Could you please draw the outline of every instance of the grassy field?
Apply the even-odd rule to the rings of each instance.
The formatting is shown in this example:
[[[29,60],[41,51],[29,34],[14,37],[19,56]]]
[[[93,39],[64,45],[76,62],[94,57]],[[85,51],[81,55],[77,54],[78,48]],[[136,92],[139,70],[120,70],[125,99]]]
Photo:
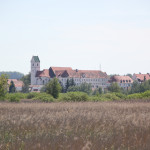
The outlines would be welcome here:
[[[75,103],[71,102],[67,103],[12,103],[0,102],[0,150],[150,150],[150,103],[146,102],[81,102]]]

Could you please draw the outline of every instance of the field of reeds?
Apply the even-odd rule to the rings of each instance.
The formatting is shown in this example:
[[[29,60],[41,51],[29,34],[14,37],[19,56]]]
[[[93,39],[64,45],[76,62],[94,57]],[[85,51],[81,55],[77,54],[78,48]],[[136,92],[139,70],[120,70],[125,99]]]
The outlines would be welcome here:
[[[0,102],[0,150],[150,150],[150,102],[71,102],[63,103],[65,102],[53,103],[14,103]]]

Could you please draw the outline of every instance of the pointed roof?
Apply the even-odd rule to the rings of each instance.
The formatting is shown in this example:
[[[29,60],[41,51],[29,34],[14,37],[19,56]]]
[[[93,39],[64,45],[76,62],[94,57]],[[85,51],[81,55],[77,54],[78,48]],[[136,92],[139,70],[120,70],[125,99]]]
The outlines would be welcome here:
[[[36,62],[40,62],[40,60],[38,56],[33,56],[34,61]]]

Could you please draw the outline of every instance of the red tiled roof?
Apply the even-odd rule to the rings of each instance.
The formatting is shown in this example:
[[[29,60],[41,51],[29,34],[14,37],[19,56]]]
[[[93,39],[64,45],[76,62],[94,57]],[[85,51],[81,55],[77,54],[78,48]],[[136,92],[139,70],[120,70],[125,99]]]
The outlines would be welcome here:
[[[146,80],[150,80],[150,75],[148,74],[135,74],[136,78],[142,80],[140,81],[144,81],[144,77]]]
[[[107,74],[97,70],[68,70],[70,71],[66,71],[60,76],[64,77],[77,78],[103,78],[107,77]]]
[[[42,70],[44,71],[37,71],[36,76],[37,77],[50,77],[49,74],[49,70],[47,69]]]
[[[133,83],[133,79],[132,79],[128,76],[113,76],[112,78],[111,76],[112,83],[113,81],[117,82],[121,82],[122,81],[123,83],[123,80],[125,84],[127,81],[127,84],[130,80],[130,83]]]
[[[7,83],[8,83],[9,86],[12,80],[13,81],[15,85],[15,87],[22,87],[23,86],[23,82],[19,80],[15,79],[8,79]]]
[[[57,71],[63,71],[68,70],[66,71],[71,70],[73,69],[70,67],[51,67],[54,72]]]

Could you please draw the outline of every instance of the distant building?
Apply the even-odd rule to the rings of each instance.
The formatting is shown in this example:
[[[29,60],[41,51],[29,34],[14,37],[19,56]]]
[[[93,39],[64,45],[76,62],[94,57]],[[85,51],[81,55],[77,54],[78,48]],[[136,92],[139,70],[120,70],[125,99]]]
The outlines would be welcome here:
[[[140,74],[133,74],[133,80],[135,80],[139,82],[140,83],[141,83],[147,80],[150,80],[150,74],[149,73],[145,74],[138,73]]]
[[[8,83],[9,86],[12,80],[13,81],[16,89],[16,92],[18,92],[22,91],[23,83],[22,81],[15,79],[8,79],[7,83]]]
[[[112,76],[110,80],[112,84],[114,82],[118,83],[119,86],[124,89],[128,89],[132,86],[133,82],[133,78],[132,80],[129,76]]]
[[[76,69],[74,70],[70,67],[51,67],[48,69],[40,70],[40,61],[38,56],[33,56],[31,60],[31,86],[34,91],[38,91],[42,86],[40,85],[44,85],[47,83],[53,78],[55,77],[58,78],[62,85],[65,87],[67,80],[67,79],[71,79],[73,78],[76,85],[80,85],[85,82],[91,84],[92,88],[95,88],[102,87],[103,90],[108,87],[108,77],[106,73],[99,70],[80,70]],[[39,85],[38,88],[37,87],[36,89],[37,85]]]

